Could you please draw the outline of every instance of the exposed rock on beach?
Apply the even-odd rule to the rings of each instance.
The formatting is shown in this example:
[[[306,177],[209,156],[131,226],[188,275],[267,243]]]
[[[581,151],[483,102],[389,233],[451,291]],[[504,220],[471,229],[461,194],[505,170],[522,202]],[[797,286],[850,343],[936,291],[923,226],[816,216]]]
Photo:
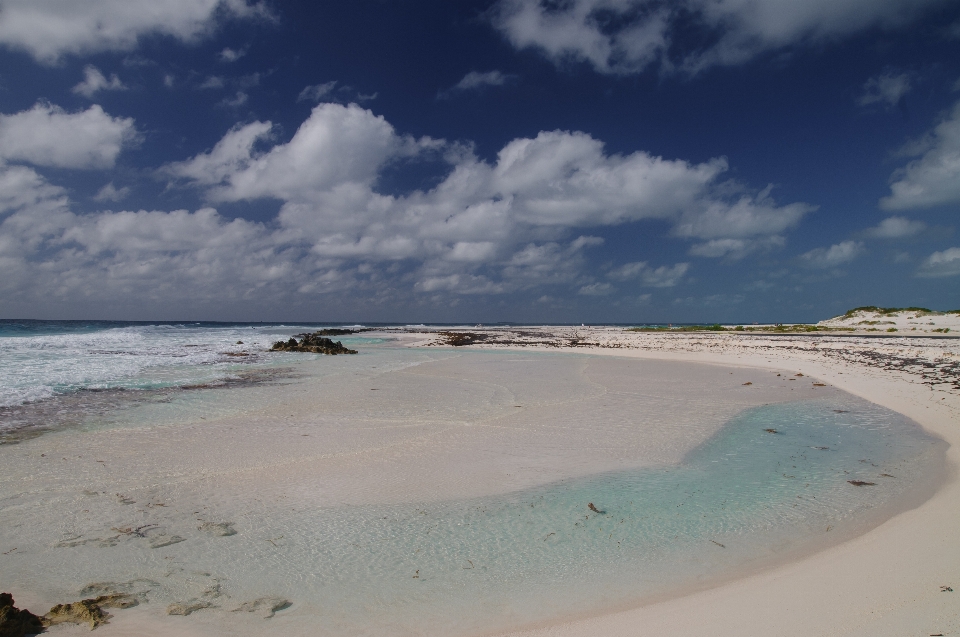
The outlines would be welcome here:
[[[339,341],[335,342],[321,334],[325,332],[341,332],[349,330],[324,330],[311,334],[301,334],[291,338],[287,341],[276,341],[270,350],[274,351],[305,352],[331,355],[344,354],[358,354],[357,350],[348,349]]]
[[[198,530],[206,532],[214,536],[224,537],[229,536],[236,535],[237,531],[233,528],[232,523],[224,522],[220,523],[204,522],[198,527]]]
[[[10,593],[0,593],[0,637],[20,637],[24,635],[40,633],[45,629],[41,619],[26,609],[19,609],[14,606],[14,599]]]
[[[102,624],[107,623],[111,615],[102,609],[107,608],[129,608],[135,606],[139,603],[138,598],[133,595],[125,593],[113,593],[71,603],[56,605],[41,619],[46,626],[51,626],[63,623],[89,624],[91,630]]]
[[[41,633],[48,627],[65,623],[88,624],[91,630],[107,622],[111,616],[104,608],[128,608],[138,605],[139,601],[138,597],[132,594],[121,592],[114,592],[93,598],[85,599],[75,602],[55,605],[42,618],[26,610],[15,608],[12,595],[8,593],[0,593],[0,637],[19,637]]]

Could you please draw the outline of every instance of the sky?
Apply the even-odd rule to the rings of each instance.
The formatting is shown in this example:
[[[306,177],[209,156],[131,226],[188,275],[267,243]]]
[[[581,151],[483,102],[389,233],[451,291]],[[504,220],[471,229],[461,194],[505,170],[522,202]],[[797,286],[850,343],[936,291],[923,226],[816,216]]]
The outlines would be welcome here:
[[[315,0],[0,0],[0,318],[269,321],[629,323],[817,321],[863,305],[960,309],[960,3],[956,0]]]

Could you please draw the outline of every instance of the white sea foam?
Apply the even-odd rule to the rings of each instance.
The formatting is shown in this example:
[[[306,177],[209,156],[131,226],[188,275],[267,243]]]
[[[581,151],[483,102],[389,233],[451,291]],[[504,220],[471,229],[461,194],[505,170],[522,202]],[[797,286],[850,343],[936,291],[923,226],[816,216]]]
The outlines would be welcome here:
[[[241,364],[265,363],[259,356],[275,340],[303,330],[292,327],[255,328],[248,326],[222,327],[198,327],[194,325],[147,325],[115,328],[83,333],[46,334],[0,338],[0,407],[11,407],[82,389],[149,389],[218,381],[235,375]],[[227,356],[247,352],[247,357]]]

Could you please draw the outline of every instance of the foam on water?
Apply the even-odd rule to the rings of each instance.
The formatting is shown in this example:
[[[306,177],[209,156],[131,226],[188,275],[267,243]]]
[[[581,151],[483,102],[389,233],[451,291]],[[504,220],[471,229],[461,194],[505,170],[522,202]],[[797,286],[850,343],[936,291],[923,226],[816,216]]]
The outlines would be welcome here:
[[[285,363],[298,358],[273,354],[267,359],[259,355],[275,341],[298,332],[309,331],[310,327],[275,325],[260,327],[247,325],[221,326],[206,324],[158,324],[136,325],[107,322],[7,322],[0,322],[0,407],[11,407],[87,389],[122,389],[145,390],[208,383],[236,377],[238,371],[253,365],[267,366]],[[244,353],[248,356],[230,356]]]

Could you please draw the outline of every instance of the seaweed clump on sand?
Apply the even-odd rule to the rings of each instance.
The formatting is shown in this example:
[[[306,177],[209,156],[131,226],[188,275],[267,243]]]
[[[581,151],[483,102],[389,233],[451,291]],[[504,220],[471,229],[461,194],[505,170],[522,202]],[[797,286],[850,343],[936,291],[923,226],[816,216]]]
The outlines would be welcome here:
[[[438,333],[446,342],[446,344],[456,347],[471,345],[475,343],[486,339],[488,335],[469,332],[457,332],[447,331]]]
[[[14,599],[10,593],[0,593],[0,637],[21,637],[25,635],[43,632],[44,626],[41,618],[24,609],[17,609],[14,605]]]
[[[295,337],[291,337],[288,341],[276,341],[270,350],[274,351],[305,352],[331,355],[346,354],[358,354],[357,350],[354,350],[344,347],[340,341],[335,342],[325,336],[321,336],[322,331],[311,334],[298,334],[299,340]]]

